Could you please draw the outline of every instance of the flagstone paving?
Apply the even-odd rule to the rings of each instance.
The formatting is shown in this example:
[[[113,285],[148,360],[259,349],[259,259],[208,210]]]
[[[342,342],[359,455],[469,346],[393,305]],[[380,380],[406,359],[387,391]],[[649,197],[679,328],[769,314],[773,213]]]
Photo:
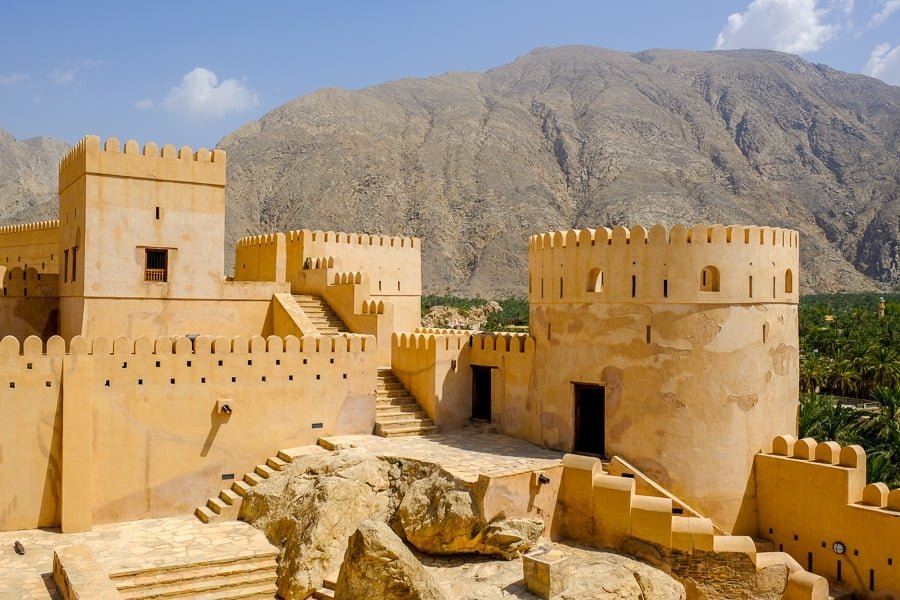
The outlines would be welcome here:
[[[0,533],[0,600],[62,599],[52,581],[53,547],[74,544],[89,544],[98,563],[108,571],[155,568],[192,562],[213,561],[220,558],[252,556],[257,553],[274,550],[261,532],[240,521],[225,521],[211,525],[204,525],[192,515],[180,517],[147,520],[95,526],[91,532],[63,534],[56,530],[26,530]],[[25,555],[16,555],[13,545],[17,539],[25,546]]]
[[[90,532],[65,534],[53,529],[0,532],[0,600],[32,600],[61,599],[52,579],[53,548],[63,545],[88,543],[98,562],[109,571],[157,567],[189,561],[197,562],[227,555],[238,557],[251,555],[264,547],[271,548],[262,533],[239,521],[224,521],[205,526],[192,515],[96,526]],[[324,439],[325,444],[334,447],[360,447],[384,456],[398,456],[434,462],[462,480],[476,481],[479,474],[495,476],[549,468],[560,465],[562,453],[544,449],[524,441],[497,434],[464,430],[421,437],[384,438],[370,435],[334,436]],[[16,555],[13,545],[17,539],[25,546],[25,556]],[[504,574],[509,578],[514,577],[514,570]]]

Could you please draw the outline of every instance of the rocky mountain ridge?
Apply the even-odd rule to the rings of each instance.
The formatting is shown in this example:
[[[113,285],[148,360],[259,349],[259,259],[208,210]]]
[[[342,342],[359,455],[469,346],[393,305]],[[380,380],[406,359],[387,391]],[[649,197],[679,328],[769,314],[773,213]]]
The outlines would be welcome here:
[[[850,291],[900,285],[900,89],[868,77],[844,73],[786,54],[767,51],[696,52],[660,50],[626,53],[588,47],[539,49],[486,73],[450,73],[425,79],[404,79],[356,91],[324,89],[293,100],[226,136],[219,145],[229,152],[226,232],[228,244],[246,234],[302,228],[411,235],[423,238],[423,279],[427,292],[497,297],[525,292],[528,235],[547,230],[634,224],[715,222],[789,227],[801,231],[802,292]],[[45,219],[49,212],[38,202],[0,193],[3,215]],[[0,138],[0,187],[9,179],[5,146]]]

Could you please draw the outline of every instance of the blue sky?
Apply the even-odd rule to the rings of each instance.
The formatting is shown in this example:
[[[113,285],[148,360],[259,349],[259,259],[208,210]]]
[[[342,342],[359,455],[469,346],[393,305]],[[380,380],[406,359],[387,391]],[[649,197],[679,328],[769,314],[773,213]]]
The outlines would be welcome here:
[[[788,51],[845,71],[874,75],[893,85],[900,85],[900,0],[633,0],[629,2],[593,0],[500,0],[313,2],[170,2],[65,2],[9,0],[0,11],[0,127],[16,137],[51,136],[74,142],[86,133],[180,145],[213,146],[225,134],[289,100],[323,87],[359,88],[399,78],[436,75],[449,71],[490,69],[538,47],[585,44],[626,51],[660,48],[703,50],[754,47]]]

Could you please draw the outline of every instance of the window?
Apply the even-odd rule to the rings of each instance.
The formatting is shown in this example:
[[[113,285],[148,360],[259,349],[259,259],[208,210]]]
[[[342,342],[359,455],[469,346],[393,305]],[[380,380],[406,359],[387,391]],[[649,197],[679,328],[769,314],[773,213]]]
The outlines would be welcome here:
[[[75,282],[77,279],[77,258],[78,246],[74,246],[72,249],[72,282]]]
[[[64,252],[64,265],[63,270],[64,278],[64,282],[68,282],[68,278],[69,256],[69,251],[67,248]]]
[[[150,282],[167,282],[167,250],[161,249],[146,249],[145,277],[144,280]]]
[[[719,291],[720,289],[719,272],[717,268],[713,266],[705,266],[701,273],[701,285],[700,287],[701,291]]]
[[[590,292],[602,292],[604,284],[604,274],[602,270],[598,268],[594,268],[589,273],[587,291]]]
[[[792,272],[789,268],[785,273],[785,293],[789,294],[793,292],[793,277]]]

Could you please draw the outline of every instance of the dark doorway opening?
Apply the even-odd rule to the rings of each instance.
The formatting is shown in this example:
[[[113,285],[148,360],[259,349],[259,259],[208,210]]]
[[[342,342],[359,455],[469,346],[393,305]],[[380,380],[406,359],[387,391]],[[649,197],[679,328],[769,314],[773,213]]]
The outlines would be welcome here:
[[[574,418],[575,432],[574,453],[602,456],[606,456],[605,443],[605,388],[597,385],[574,384],[575,413]]]
[[[475,420],[491,422],[491,367],[477,366],[472,366],[472,379],[473,383],[472,398],[472,413],[471,418]]]

